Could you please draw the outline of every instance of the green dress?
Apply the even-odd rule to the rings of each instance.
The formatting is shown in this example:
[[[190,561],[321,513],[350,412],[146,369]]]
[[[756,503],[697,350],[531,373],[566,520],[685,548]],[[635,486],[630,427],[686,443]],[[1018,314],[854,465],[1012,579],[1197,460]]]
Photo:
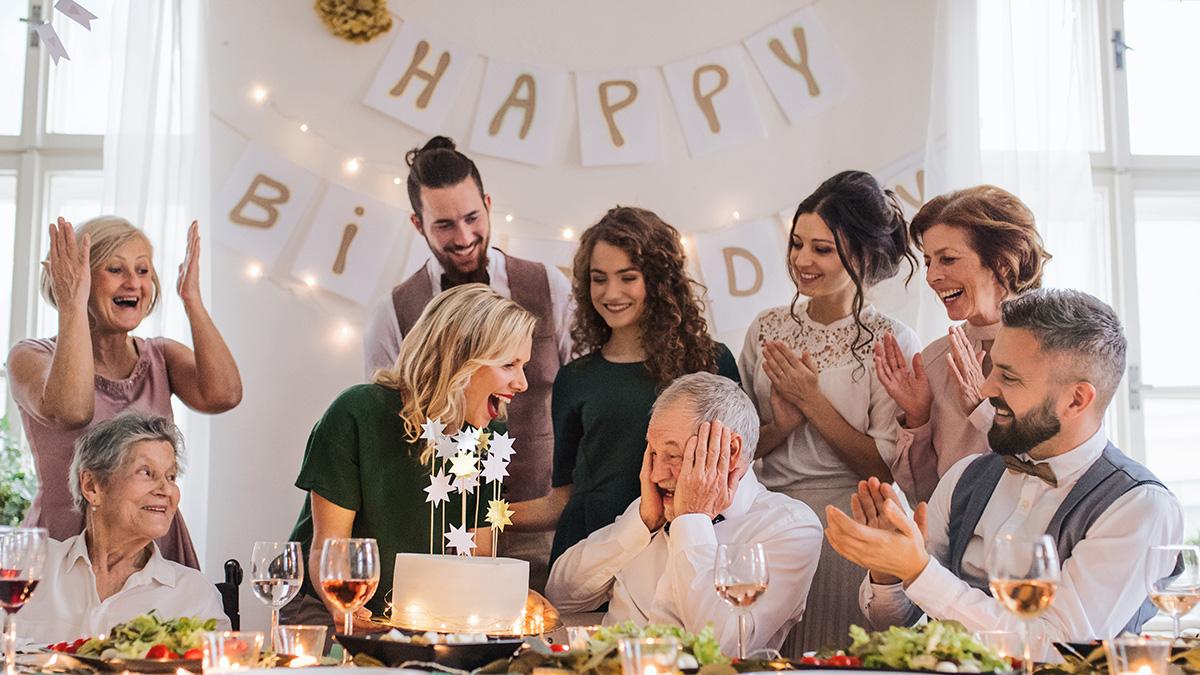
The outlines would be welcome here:
[[[551,554],[551,564],[566,550],[596,530],[612,523],[640,494],[639,476],[646,444],[646,437],[651,407],[662,389],[642,363],[616,363],[607,361],[598,350],[560,368],[555,380],[552,399],[552,414],[555,442],[553,486],[573,485],[572,494],[558,523]],[[741,383],[735,359],[726,346],[718,343],[718,374]]]
[[[295,485],[302,490],[315,492],[334,504],[356,512],[351,537],[377,539],[381,556],[379,588],[366,606],[376,614],[383,614],[390,599],[395,558],[399,552],[429,553],[431,548],[430,505],[425,502],[431,467],[420,462],[420,447],[406,439],[403,422],[399,415],[403,403],[397,391],[375,384],[360,384],[345,390],[330,406],[310,433],[303,463]],[[313,534],[311,498],[307,496],[289,540],[301,542],[307,567]],[[440,533],[444,509],[447,529],[461,522],[461,497],[454,493],[436,512],[434,531]],[[481,514],[476,519],[474,494],[468,497],[468,521],[473,526],[485,516]],[[301,592],[319,599],[306,572]],[[442,553],[442,541],[433,539],[434,552]]]

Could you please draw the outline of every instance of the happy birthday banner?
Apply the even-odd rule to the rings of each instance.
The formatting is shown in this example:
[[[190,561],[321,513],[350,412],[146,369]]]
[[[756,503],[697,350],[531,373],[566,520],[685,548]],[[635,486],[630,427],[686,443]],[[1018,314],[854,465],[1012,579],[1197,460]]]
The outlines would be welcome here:
[[[806,7],[736,44],[660,66],[572,72],[558,67],[509,62],[488,58],[477,99],[468,148],[473,152],[534,165],[545,165],[552,155],[554,139],[563,119],[570,78],[573,73],[583,166],[631,165],[655,162],[661,153],[660,72],[692,156],[699,157],[767,136],[744,63],[747,52],[790,123],[796,124],[835,105],[849,93],[852,78],[814,10]],[[448,113],[463,102],[466,73],[480,55],[462,45],[433,34],[406,20],[399,30],[363,100],[366,105],[429,135],[444,133]]]

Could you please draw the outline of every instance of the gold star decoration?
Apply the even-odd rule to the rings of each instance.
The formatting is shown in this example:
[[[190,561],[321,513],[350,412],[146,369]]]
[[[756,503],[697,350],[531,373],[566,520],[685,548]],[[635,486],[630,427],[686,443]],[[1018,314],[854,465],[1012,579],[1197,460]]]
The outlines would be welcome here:
[[[512,524],[511,518],[512,512],[507,501],[503,500],[490,500],[486,517],[486,521],[493,527],[502,532],[505,526]]]
[[[478,473],[477,456],[472,452],[463,451],[451,457],[451,467],[450,471],[453,475],[461,477],[468,477]]]

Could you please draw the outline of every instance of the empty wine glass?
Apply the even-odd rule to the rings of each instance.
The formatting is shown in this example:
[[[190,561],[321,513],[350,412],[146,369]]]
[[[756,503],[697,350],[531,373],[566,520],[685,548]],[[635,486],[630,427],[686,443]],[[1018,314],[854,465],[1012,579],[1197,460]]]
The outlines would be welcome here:
[[[252,551],[251,570],[252,588],[256,596],[271,609],[270,635],[273,642],[279,622],[280,610],[296,596],[301,588],[304,576],[304,565],[302,552],[299,542],[260,542],[255,543]]]
[[[1173,546],[1153,546],[1147,551],[1145,570],[1146,585],[1151,601],[1162,611],[1173,619],[1173,639],[1178,640],[1181,634],[1179,619],[1200,604],[1200,547],[1194,546],[1177,545]]]
[[[22,608],[36,588],[40,580],[46,554],[47,529],[41,528],[0,527],[0,604],[5,610],[4,645],[5,672],[10,675],[15,672],[15,651],[16,645],[15,614]]]
[[[745,659],[745,619],[750,606],[766,591],[769,581],[768,563],[762,543],[720,545],[717,550],[714,581],[718,595],[733,607],[737,613],[738,633],[738,659]]]
[[[1052,602],[1061,576],[1061,570],[1054,541],[1047,535],[1026,535],[1004,534],[995,538],[987,560],[987,566],[992,594],[1005,608],[1023,622],[1023,667],[1025,675],[1031,675],[1033,670],[1030,623],[1048,609]]]
[[[377,541],[372,538],[332,538],[325,541],[322,550],[319,574],[323,592],[328,601],[343,612],[343,631],[345,635],[353,635],[353,613],[364,605],[374,594],[380,579],[380,556]]]

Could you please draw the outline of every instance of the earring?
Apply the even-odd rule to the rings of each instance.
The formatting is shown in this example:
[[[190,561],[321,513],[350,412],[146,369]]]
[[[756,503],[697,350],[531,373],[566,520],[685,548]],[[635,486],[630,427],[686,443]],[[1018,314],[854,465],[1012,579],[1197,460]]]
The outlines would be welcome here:
[[[90,509],[94,512],[98,510],[98,505],[94,503],[90,505]]]

